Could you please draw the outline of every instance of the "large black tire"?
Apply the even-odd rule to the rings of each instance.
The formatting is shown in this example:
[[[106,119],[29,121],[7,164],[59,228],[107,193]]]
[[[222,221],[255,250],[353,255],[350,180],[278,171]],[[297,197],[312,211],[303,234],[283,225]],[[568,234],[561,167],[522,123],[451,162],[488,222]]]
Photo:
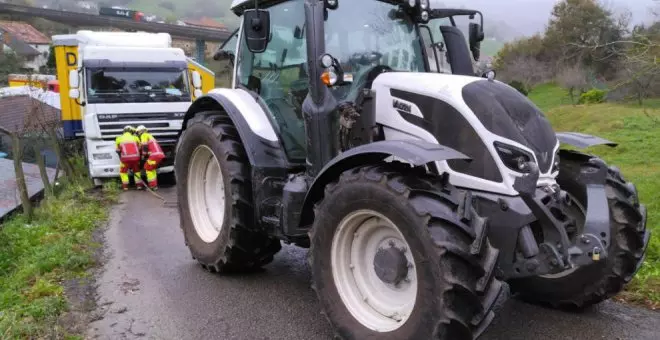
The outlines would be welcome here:
[[[610,217],[610,242],[608,246],[608,256],[605,260],[580,268],[565,276],[556,278],[534,277],[514,280],[510,282],[512,292],[518,292],[521,298],[527,301],[569,310],[580,310],[608,299],[620,292],[633,277],[642,264],[651,233],[646,230],[646,207],[639,203],[637,191],[634,185],[625,181],[618,168],[609,166],[606,186]],[[597,158],[573,151],[561,151],[560,156],[560,172],[557,180],[560,187],[575,197],[586,208],[586,185],[578,181],[580,171],[586,168],[590,159]]]
[[[180,215],[180,224],[184,234],[185,242],[194,258],[205,268],[213,272],[236,271],[255,269],[271,262],[274,256],[281,248],[281,243],[258,229],[253,213],[254,209],[252,194],[250,165],[237,131],[230,118],[222,112],[202,112],[191,118],[181,137],[179,150],[176,154],[175,168],[177,183],[178,204]],[[218,162],[222,173],[225,192],[224,220],[218,237],[213,242],[205,242],[196,231],[191,214],[188,194],[190,163],[195,150],[203,145],[210,149]]]
[[[503,284],[494,277],[494,271],[499,251],[492,247],[487,239],[487,226],[486,219],[479,217],[471,206],[470,194],[459,194],[448,186],[420,172],[413,171],[408,165],[386,164],[357,168],[344,172],[338,180],[326,186],[324,197],[315,207],[315,220],[310,234],[311,246],[308,259],[312,271],[313,287],[317,294],[323,310],[338,338],[362,340],[373,339],[391,339],[396,340],[419,339],[459,340],[476,338],[485,330],[494,317],[493,307],[504,302]],[[353,316],[344,303],[334,282],[331,257],[333,238],[343,217],[361,209],[369,209],[385,216],[395,224],[407,242],[413,256],[418,283],[415,304],[410,315],[403,325],[392,331],[380,332],[366,326]]]

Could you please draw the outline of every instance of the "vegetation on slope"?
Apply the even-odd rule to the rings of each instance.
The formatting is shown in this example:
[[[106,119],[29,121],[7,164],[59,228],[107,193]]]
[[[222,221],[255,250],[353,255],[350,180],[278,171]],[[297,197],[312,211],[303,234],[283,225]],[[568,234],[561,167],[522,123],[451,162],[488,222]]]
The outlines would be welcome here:
[[[107,204],[117,198],[116,188],[107,187],[101,196],[98,192],[90,191],[89,184],[82,162],[78,161],[76,178],[72,181],[62,181],[57,187],[57,196],[48,198],[41,202],[32,223],[27,224],[23,216],[17,215],[0,227],[0,337],[4,339],[39,338],[72,338],[75,334],[70,334],[73,325],[71,320],[64,320],[63,316],[70,308],[67,297],[67,288],[71,286],[71,282],[88,276],[87,270],[95,264],[95,251],[99,245],[94,239],[94,232],[107,218]]]

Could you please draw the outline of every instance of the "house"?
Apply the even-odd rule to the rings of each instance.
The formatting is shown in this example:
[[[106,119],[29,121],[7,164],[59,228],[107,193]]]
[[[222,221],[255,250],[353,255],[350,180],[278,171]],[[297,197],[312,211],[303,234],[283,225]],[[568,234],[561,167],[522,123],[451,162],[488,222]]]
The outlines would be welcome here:
[[[43,139],[42,135],[46,127],[53,127],[58,133],[61,129],[61,112],[59,108],[59,93],[51,92],[25,86],[26,87],[18,87],[0,88],[0,125],[11,132],[19,134],[26,145],[31,145],[35,141],[30,138]],[[11,155],[12,151],[10,138],[4,134],[0,134],[0,152]],[[56,157],[54,152],[49,146],[41,150],[45,157],[46,165],[53,168],[56,164]],[[33,163],[36,161],[26,156],[23,160],[27,163]]]
[[[2,44],[1,46],[3,51],[12,51],[26,59],[24,68],[38,72],[41,67],[46,65],[47,61],[51,42],[50,38],[45,35],[27,23],[14,21],[0,21],[0,33]]]

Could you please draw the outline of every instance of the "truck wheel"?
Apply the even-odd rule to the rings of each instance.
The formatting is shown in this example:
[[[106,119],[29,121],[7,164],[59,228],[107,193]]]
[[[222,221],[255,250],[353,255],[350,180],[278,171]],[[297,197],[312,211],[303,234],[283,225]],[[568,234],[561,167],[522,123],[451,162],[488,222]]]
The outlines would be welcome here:
[[[625,180],[617,168],[609,167],[606,186],[610,216],[610,242],[606,259],[588,266],[568,270],[558,274],[519,279],[510,281],[512,292],[518,292],[523,300],[563,309],[581,309],[598,303],[617,295],[633,277],[643,262],[645,251],[649,241],[650,234],[646,229],[646,207],[639,203],[635,186]],[[579,181],[579,172],[589,165],[587,163],[592,157],[572,151],[561,151],[560,170],[557,180],[560,187],[571,195],[581,207],[586,207],[586,185]],[[578,235],[580,230],[573,234]]]
[[[239,136],[230,118],[222,112],[202,112],[191,119],[181,137],[180,148],[176,155],[177,190],[180,221],[186,244],[189,248],[193,257],[205,268],[214,272],[219,272],[252,269],[271,263],[274,255],[282,248],[279,240],[271,238],[263,232],[257,230],[253,215],[253,208],[250,165]]]
[[[499,252],[487,240],[486,220],[478,216],[472,207],[470,195],[461,196],[447,186],[424,179],[425,173],[415,173],[410,167],[389,164],[352,169],[343,173],[338,181],[326,186],[324,197],[315,207],[315,220],[310,233],[311,246],[308,258],[312,273],[313,287],[321,303],[323,311],[340,339],[451,339],[455,340],[472,339],[480,335],[494,317],[493,307],[502,300],[503,285],[493,275]]]

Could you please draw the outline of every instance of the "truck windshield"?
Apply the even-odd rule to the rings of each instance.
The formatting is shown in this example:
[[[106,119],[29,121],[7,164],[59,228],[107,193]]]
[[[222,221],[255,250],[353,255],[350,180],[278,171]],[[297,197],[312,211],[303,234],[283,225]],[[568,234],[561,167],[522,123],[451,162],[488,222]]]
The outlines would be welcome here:
[[[87,74],[87,103],[114,103],[159,102],[183,102],[191,100],[187,76],[185,70],[177,69],[130,68],[91,68],[86,70]]]
[[[354,83],[351,89],[357,89],[360,84],[364,83],[366,74],[376,66],[387,66],[396,71],[417,72],[425,72],[425,58],[422,49],[422,41],[415,23],[405,16],[397,18],[395,14],[399,6],[379,1],[342,1],[336,10],[330,10],[325,24],[326,46],[326,51],[339,60],[345,73],[352,75]],[[347,89],[339,89],[334,92],[338,100],[351,100],[356,93]]]

